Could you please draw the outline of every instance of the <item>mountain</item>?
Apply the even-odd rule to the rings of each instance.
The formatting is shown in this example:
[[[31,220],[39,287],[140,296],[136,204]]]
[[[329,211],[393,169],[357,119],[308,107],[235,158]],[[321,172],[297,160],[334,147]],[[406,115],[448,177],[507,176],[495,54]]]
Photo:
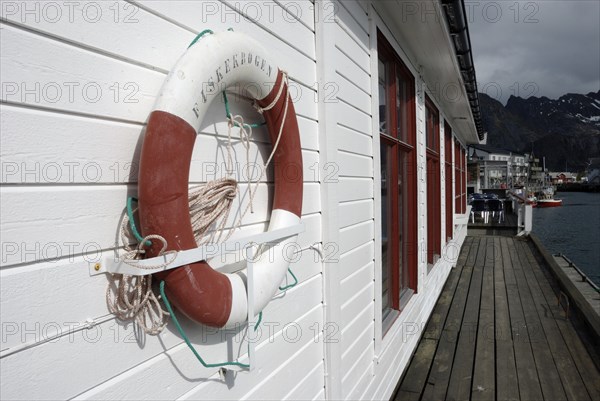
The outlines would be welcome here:
[[[483,119],[484,128],[488,133],[488,145],[514,150],[520,152],[530,152],[532,148],[537,157],[546,157],[546,165],[550,170],[559,171],[567,169],[571,171],[583,171],[591,157],[600,157],[600,91],[586,94],[567,94],[557,99],[550,99],[546,97],[530,97],[525,99],[511,95],[505,107],[496,100],[483,93],[479,93]]]

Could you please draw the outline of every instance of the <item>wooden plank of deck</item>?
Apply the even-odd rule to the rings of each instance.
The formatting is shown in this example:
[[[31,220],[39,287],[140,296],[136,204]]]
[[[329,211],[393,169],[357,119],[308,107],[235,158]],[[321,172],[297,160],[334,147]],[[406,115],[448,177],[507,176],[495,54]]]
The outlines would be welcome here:
[[[562,316],[562,312],[556,306],[556,294],[546,276],[540,267],[538,259],[530,251],[529,256],[529,261],[533,269],[534,274],[539,284],[556,324],[560,331],[573,360],[582,379],[585,387],[589,395],[592,400],[600,400],[600,378],[599,373],[590,356],[582,342],[573,325]],[[528,244],[529,249],[533,248],[532,244]]]
[[[436,401],[445,399],[456,350],[457,341],[464,312],[473,269],[478,251],[480,239],[474,237],[459,280],[457,289],[444,326],[434,358],[423,394],[422,401]]]
[[[473,241],[472,238],[467,238],[465,241],[457,262],[457,266],[451,271],[427,324],[422,338],[401,383],[396,399],[401,400],[419,399],[424,389],[442,331],[446,321],[455,293],[462,270]]]
[[[517,374],[519,385],[519,393],[522,400],[534,401],[543,399],[542,392],[538,380],[537,370],[526,324],[518,288],[517,279],[514,271],[515,251],[513,238],[501,238],[501,245],[504,258],[510,258],[511,263],[505,265],[504,271],[508,302]]]
[[[571,266],[562,256],[553,256],[553,258],[557,264],[577,289],[583,296],[583,297],[590,306],[592,310],[596,312],[596,314],[600,314],[600,296],[594,287],[586,281],[583,281],[581,275],[576,268]]]
[[[584,383],[579,373],[563,337],[553,316],[552,310],[558,313],[560,312],[559,307],[553,299],[548,300],[545,298],[542,290],[543,282],[547,282],[545,278],[539,280],[535,275],[534,269],[540,269],[532,264],[533,255],[527,245],[519,241],[519,255],[524,257],[521,260],[523,267],[523,272],[526,279],[545,334],[567,399],[581,401],[591,400]]]
[[[458,340],[456,351],[456,356],[452,368],[446,398],[454,400],[469,400],[471,393],[473,374],[473,368],[475,357],[475,346],[477,342],[477,330],[479,322],[479,316],[482,282],[484,265],[487,258],[487,238],[483,236],[480,240],[476,263],[473,269],[472,277]]]
[[[449,310],[453,300],[460,276],[461,275],[469,254],[473,245],[473,239],[468,236],[465,240],[464,244],[456,264],[456,267],[452,269],[442,292],[437,302],[433,312],[428,322],[423,338],[439,340],[448,315]]]
[[[494,400],[496,392],[495,378],[495,299],[494,272],[499,252],[498,248],[499,242],[497,238],[489,238],[487,242],[486,253],[486,257],[483,268],[483,275],[481,291],[481,298],[479,314],[479,322],[477,334],[476,354],[471,392],[471,399],[474,401],[487,400]]]
[[[539,264],[539,254],[529,242],[503,236],[468,237],[459,258],[455,275],[451,274],[400,386],[395,400],[524,400],[600,400],[600,374],[571,321],[564,317],[551,284]]]
[[[499,401],[505,401],[519,400],[519,388],[514,351],[506,285],[504,274],[504,270],[510,268],[511,263],[507,248],[506,242],[495,236],[494,241],[497,256],[494,262],[495,272],[494,278],[495,290],[495,324],[496,370],[496,396]]]
[[[557,401],[562,401],[567,399],[562,386],[561,380],[547,340],[546,335],[536,309],[530,288],[526,280],[523,270],[524,261],[526,257],[520,244],[521,240],[512,239],[515,252],[512,254],[514,271],[516,277],[528,334],[533,354],[539,382],[542,391],[543,399],[549,399]]]

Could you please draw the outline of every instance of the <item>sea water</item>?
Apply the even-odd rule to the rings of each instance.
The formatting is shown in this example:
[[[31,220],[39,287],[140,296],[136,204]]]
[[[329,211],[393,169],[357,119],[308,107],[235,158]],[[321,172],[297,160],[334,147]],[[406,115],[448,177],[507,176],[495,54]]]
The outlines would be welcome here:
[[[534,208],[533,213],[533,231],[540,239],[546,248],[552,253],[561,253],[566,256],[594,282],[600,286],[600,193],[559,192],[555,194],[555,198],[564,200],[562,206],[547,208]]]

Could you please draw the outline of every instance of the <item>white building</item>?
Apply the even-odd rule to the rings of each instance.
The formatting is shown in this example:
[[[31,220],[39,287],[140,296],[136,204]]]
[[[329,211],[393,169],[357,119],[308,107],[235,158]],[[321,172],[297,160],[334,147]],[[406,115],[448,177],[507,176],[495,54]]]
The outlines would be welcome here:
[[[1,97],[1,313],[0,390],[4,399],[389,399],[412,354],[466,236],[466,146],[483,138],[463,1],[380,2],[376,1],[144,1],[118,2],[2,2]],[[272,52],[273,61],[290,74],[290,90],[300,125],[304,174],[303,231],[298,238],[299,260],[290,265],[300,284],[274,297],[264,310],[251,370],[233,367],[227,372],[202,367],[172,324],[157,336],[146,335],[129,322],[120,322],[106,309],[107,276],[90,274],[90,266],[117,248],[118,230],[127,197],[137,195],[137,164],[147,118],[166,76],[198,33],[208,28],[218,32],[232,28],[255,39]],[[227,127],[222,103],[215,102],[198,135],[189,182],[202,183],[223,164]],[[201,326],[179,316],[191,341],[207,362],[247,361],[247,328],[235,333]],[[243,222],[243,233],[263,232],[269,219],[269,185],[264,181],[255,195],[255,212]],[[263,162],[270,149],[264,128],[255,129],[249,155],[251,161]],[[254,122],[261,118],[244,99],[232,103],[233,111]],[[235,158],[242,166],[247,160],[243,146],[234,142]],[[234,208],[245,207],[246,197]]]
[[[468,164],[477,163],[479,171],[478,176],[478,180],[468,182],[469,187],[473,187],[474,192],[479,192],[483,189],[493,189],[519,187],[523,186],[527,183],[529,159],[527,155],[507,150],[486,145],[474,144],[469,146],[468,151]]]

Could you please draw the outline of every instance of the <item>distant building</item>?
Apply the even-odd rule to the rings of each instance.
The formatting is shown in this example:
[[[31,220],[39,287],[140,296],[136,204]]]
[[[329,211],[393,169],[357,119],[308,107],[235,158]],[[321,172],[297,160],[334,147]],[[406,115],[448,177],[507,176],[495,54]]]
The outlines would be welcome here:
[[[528,179],[529,155],[511,151],[486,145],[470,145],[468,151],[468,165],[469,173],[468,192],[481,192],[482,189],[497,189],[519,187],[526,185]]]
[[[556,185],[575,182],[576,180],[576,174],[575,174],[568,172],[549,172],[548,175],[551,181],[552,185]]]

